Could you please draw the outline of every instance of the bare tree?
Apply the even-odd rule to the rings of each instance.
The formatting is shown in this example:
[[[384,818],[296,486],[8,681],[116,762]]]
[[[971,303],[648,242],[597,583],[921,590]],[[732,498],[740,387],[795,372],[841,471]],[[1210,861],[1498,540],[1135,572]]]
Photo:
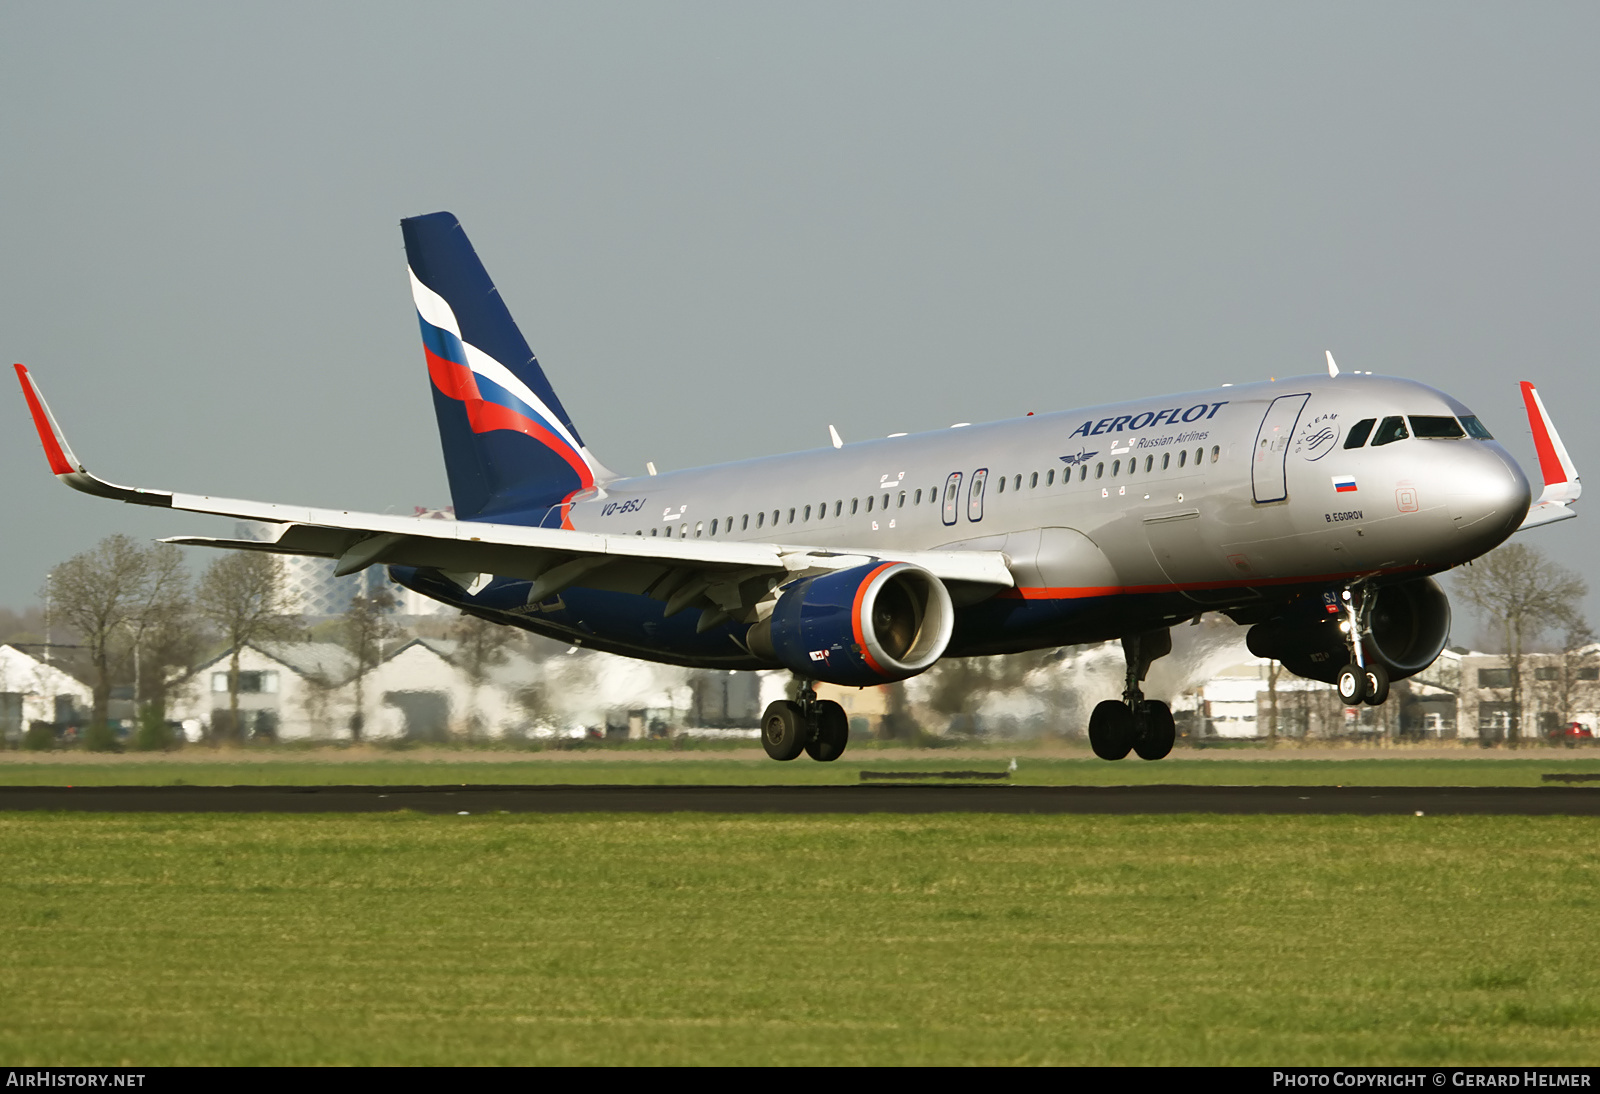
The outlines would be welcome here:
[[[227,735],[239,738],[239,679],[241,650],[248,644],[297,637],[302,628],[301,619],[289,612],[282,581],[280,561],[272,555],[258,552],[228,553],[209,566],[201,579],[196,598],[196,606],[202,616],[216,629],[231,651],[228,681],[230,716]]]
[[[188,578],[179,549],[170,545],[141,546],[129,536],[118,534],[103,540],[99,545],[62,563],[51,574],[49,593],[55,610],[77,634],[89,663],[92,679],[92,725],[106,725],[111,687],[122,655],[132,652],[137,677],[142,643],[154,633],[178,619],[185,613]]]
[[[1509,674],[1510,725],[1508,735],[1510,747],[1518,747],[1526,689],[1526,659],[1530,646],[1549,630],[1559,628],[1565,632],[1586,630],[1579,607],[1588,587],[1577,574],[1547,559],[1541,551],[1516,543],[1505,545],[1458,571],[1456,589],[1463,599],[1478,609],[1486,624],[1499,630]]]
[[[490,669],[506,660],[506,647],[516,635],[510,628],[463,612],[452,632],[457,642],[457,659],[471,686],[471,702],[467,722],[468,734],[473,736],[478,717],[478,691],[487,678]]]
[[[395,598],[386,590],[381,590],[369,596],[356,595],[341,621],[345,644],[356,659],[355,688],[355,710],[350,723],[352,739],[360,742],[364,725],[364,676],[382,660],[383,644],[401,633],[388,614],[396,604]]]

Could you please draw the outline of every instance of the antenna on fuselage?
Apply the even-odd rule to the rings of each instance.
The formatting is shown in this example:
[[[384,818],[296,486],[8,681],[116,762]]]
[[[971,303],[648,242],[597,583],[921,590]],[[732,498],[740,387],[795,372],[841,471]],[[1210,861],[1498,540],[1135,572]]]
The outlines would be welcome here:
[[[842,439],[834,426],[831,423],[828,428],[832,446],[836,449],[842,448],[844,443]]]
[[[1340,371],[1336,363],[1330,350],[1325,351],[1328,369],[1328,373],[1330,378],[1339,376]]]

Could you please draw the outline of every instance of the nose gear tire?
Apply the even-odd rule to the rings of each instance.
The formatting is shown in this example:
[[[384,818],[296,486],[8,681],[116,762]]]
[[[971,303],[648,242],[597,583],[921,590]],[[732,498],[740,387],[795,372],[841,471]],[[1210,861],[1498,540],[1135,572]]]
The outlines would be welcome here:
[[[1373,706],[1382,705],[1388,697],[1390,689],[1390,678],[1388,672],[1381,663],[1372,663],[1367,666],[1365,671],[1366,693],[1363,698],[1364,703]]]
[[[1342,702],[1347,706],[1355,706],[1363,701],[1367,692],[1366,670],[1352,662],[1340,671],[1337,683],[1338,691]]]

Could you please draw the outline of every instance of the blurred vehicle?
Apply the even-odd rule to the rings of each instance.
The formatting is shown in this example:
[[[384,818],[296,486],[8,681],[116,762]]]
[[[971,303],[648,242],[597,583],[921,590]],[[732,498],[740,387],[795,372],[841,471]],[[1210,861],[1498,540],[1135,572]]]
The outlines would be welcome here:
[[[1568,748],[1576,747],[1580,744],[1588,744],[1594,742],[1594,734],[1588,727],[1578,722],[1569,722],[1564,727],[1560,727],[1549,732],[1546,738],[1553,744],[1563,744]]]

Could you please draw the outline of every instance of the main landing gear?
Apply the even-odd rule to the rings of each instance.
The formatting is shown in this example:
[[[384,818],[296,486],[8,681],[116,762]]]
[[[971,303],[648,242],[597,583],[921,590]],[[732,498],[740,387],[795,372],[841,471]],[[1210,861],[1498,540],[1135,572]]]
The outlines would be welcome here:
[[[828,762],[837,759],[847,748],[849,733],[848,717],[840,704],[829,700],[819,700],[809,681],[802,680],[798,700],[778,700],[768,705],[762,719],[762,743],[768,755],[775,760],[786,761],[797,758],[803,751],[817,761]]]
[[[1361,586],[1350,586],[1342,591],[1340,601],[1346,618],[1340,624],[1351,660],[1339,673],[1337,687],[1342,702],[1349,707],[1364,703],[1377,707],[1385,702],[1390,691],[1390,677],[1386,668],[1380,661],[1369,661],[1364,652],[1365,639],[1370,634],[1372,605],[1375,599]]]
[[[1175,741],[1175,722],[1167,703],[1144,698],[1140,685],[1153,661],[1172,652],[1171,636],[1166,628],[1122,639],[1127,669],[1123,699],[1104,700],[1093,709],[1089,726],[1090,742],[1096,755],[1103,759],[1116,760],[1124,758],[1130,750],[1146,760],[1158,760],[1169,754]]]

